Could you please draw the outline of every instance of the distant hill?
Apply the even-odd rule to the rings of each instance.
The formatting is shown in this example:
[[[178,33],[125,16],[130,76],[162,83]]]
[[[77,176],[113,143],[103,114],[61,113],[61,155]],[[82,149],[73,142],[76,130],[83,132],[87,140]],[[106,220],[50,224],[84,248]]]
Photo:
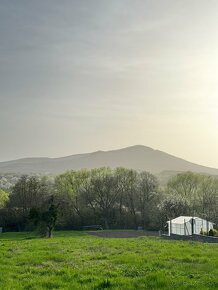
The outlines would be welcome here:
[[[158,150],[153,149],[142,145],[137,145],[117,150],[107,151],[99,151],[91,153],[81,154],[58,158],[27,158],[5,162],[0,162],[0,173],[24,173],[28,174],[33,173],[47,173],[58,174],[71,169],[76,170],[84,168],[88,168],[88,169],[106,166],[114,168],[120,166],[140,170],[145,170],[155,174],[159,174],[162,172],[168,172],[167,174],[175,172],[190,171],[208,174],[211,175],[218,175],[218,169],[206,167],[189,162]]]

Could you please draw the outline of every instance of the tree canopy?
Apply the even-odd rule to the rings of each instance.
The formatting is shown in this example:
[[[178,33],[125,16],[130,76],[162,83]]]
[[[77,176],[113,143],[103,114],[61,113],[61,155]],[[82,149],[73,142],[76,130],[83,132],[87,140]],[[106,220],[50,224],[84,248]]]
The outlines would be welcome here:
[[[56,227],[60,229],[81,229],[85,226],[94,225],[100,225],[104,228],[135,229],[139,227],[146,229],[158,229],[163,228],[167,220],[183,215],[199,216],[218,224],[218,179],[215,177],[207,176],[191,172],[180,173],[172,177],[164,187],[159,185],[158,179],[152,174],[148,172],[138,172],[132,169],[120,168],[103,168],[88,170],[68,171],[55,177],[53,181],[44,177],[34,176],[20,176],[9,191],[9,195],[0,189],[0,225],[9,230],[33,230],[40,225],[46,235],[51,236],[52,230]]]

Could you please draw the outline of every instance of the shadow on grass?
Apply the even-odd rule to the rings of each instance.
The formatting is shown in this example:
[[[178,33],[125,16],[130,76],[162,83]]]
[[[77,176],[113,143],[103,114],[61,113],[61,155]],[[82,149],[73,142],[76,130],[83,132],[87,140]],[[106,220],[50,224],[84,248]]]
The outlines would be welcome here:
[[[45,237],[41,237],[33,232],[8,232],[4,233],[1,233],[0,236],[0,241],[14,241],[25,240],[48,239]],[[79,237],[87,235],[87,233],[86,232],[74,231],[54,231],[52,239],[67,237],[66,238],[76,237]]]

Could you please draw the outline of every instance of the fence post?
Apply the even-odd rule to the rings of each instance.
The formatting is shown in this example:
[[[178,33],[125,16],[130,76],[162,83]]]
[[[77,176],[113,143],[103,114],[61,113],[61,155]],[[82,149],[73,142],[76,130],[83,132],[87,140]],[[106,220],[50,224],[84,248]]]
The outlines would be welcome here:
[[[191,225],[191,231],[193,237],[194,231],[194,220],[192,216]]]

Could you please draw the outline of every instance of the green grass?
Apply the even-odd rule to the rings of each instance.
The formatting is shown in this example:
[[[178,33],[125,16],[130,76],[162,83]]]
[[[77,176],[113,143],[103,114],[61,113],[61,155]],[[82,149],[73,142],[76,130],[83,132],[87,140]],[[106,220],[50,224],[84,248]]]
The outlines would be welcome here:
[[[91,236],[81,232],[56,232],[54,239],[40,239],[29,233],[9,233],[0,235],[0,289],[8,290],[17,289],[127,289],[176,289],[185,290],[194,289],[198,290],[205,289],[218,289],[218,245],[212,244],[204,244],[193,242],[164,241],[158,238],[143,237],[128,239],[104,239]]]

